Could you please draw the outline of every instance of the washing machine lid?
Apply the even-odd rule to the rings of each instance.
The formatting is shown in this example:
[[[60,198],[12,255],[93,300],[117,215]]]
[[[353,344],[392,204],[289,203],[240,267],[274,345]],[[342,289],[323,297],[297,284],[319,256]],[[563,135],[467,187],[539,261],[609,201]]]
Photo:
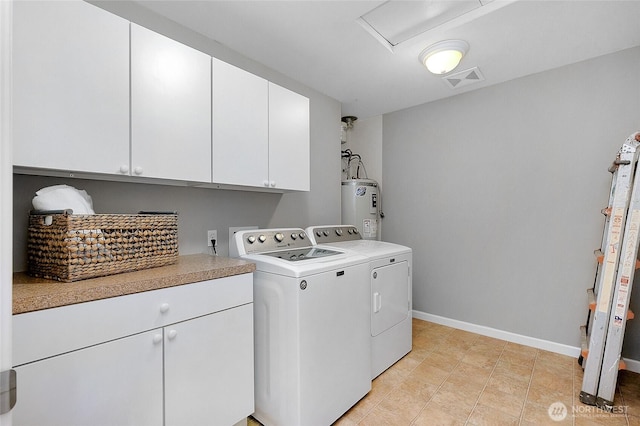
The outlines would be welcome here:
[[[346,225],[332,225],[330,226],[311,226],[306,229],[306,233],[311,241],[319,247],[332,248],[340,250],[344,250],[366,256],[372,260],[406,254],[412,255],[412,249],[402,245],[382,241],[362,239],[354,226]]]
[[[305,277],[316,274],[332,271],[339,271],[347,267],[355,265],[369,262],[368,258],[359,254],[335,250],[335,254],[318,257],[309,257],[292,261],[288,259],[267,253],[251,254],[241,256],[242,259],[256,263],[256,272],[263,272],[281,275],[291,277]],[[320,248],[320,250],[326,250],[326,248]]]
[[[393,256],[398,256],[412,253],[411,248],[393,243],[373,240],[359,240],[357,241],[352,241],[320,245],[317,247],[323,247],[336,249],[340,249],[364,255],[373,260]]]
[[[310,247],[300,248],[289,250],[261,253],[265,256],[269,256],[285,260],[291,262],[296,262],[311,259],[315,259],[342,254],[342,252],[326,248]]]

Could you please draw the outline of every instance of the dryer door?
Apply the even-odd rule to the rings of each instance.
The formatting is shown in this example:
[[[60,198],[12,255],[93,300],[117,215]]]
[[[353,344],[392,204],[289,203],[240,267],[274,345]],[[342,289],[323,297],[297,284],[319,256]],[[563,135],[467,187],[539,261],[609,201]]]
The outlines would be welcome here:
[[[371,325],[371,333],[374,337],[406,319],[409,312],[409,267],[407,261],[403,261],[372,269],[370,274],[372,294]]]

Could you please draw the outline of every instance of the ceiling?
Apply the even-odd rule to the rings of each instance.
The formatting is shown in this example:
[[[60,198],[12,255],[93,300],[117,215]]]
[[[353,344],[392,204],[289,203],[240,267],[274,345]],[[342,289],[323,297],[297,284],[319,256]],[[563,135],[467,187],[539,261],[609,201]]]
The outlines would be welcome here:
[[[138,0],[139,4],[212,39],[246,56],[341,102],[343,114],[365,118],[456,95],[468,91],[640,45],[640,0],[587,0],[515,0],[474,0],[482,3],[470,11],[414,36],[390,49],[384,45],[358,22],[359,18],[387,2],[364,0],[350,1],[336,0],[246,1]],[[419,53],[432,43],[448,39],[466,40],[471,47],[459,66],[451,74],[477,67],[485,80],[452,88],[439,76],[430,74],[418,60]],[[464,0],[432,1],[438,7],[454,6]],[[419,4],[418,0],[403,2],[395,3]],[[404,19],[389,15],[398,22]]]

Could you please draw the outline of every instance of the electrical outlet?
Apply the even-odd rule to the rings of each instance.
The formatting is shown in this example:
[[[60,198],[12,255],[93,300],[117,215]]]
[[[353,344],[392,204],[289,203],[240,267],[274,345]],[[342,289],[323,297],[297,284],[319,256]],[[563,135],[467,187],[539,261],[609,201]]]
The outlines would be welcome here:
[[[208,230],[207,233],[207,244],[210,248],[212,245],[212,240],[216,240],[216,247],[217,245],[217,239],[218,241],[217,234],[217,230]]]

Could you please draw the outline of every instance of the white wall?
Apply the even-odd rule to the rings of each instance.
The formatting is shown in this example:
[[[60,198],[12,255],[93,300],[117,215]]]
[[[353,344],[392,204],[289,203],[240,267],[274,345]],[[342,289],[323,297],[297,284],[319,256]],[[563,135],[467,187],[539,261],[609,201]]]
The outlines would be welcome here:
[[[586,289],[593,285],[595,266],[593,250],[600,247],[603,219],[600,210],[607,205],[611,175],[606,171],[622,143],[631,133],[640,130],[640,47],[445,99],[383,116],[383,171],[385,187],[385,214],[383,239],[411,246],[414,250],[414,310],[570,346],[579,346],[579,326],[585,322],[587,310]],[[640,360],[640,328],[631,320],[628,330],[624,356]],[[640,289],[635,292],[632,303],[640,310]]]
[[[353,127],[348,133],[347,143],[343,145],[343,149],[351,149],[354,154],[360,154],[366,168],[367,177],[376,181],[382,185],[382,123],[382,116],[375,116],[372,117],[355,120]],[[366,177],[362,172],[360,178]]]
[[[85,189],[92,195],[97,213],[132,213],[142,210],[177,210],[179,214],[179,248],[181,255],[207,252],[206,229],[217,229],[221,254],[228,254],[228,227],[255,225],[262,227],[295,226],[302,227],[317,224],[339,223],[340,219],[340,146],[339,127],[341,112],[339,102],[244,57],[217,43],[128,1],[109,2],[93,2],[127,19],[261,76],[310,98],[311,166],[311,191],[306,193],[271,194],[181,187],[14,175],[14,241],[13,270],[18,271],[26,270],[26,241],[28,212],[31,208],[31,200],[36,190],[49,185],[64,183]]]

